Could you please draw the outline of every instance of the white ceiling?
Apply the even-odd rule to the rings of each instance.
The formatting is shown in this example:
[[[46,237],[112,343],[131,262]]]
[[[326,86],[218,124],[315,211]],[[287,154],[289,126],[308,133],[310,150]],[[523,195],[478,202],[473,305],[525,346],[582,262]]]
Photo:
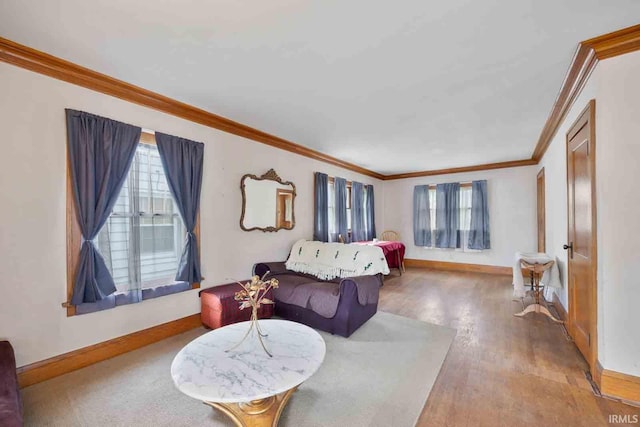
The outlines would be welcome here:
[[[58,0],[0,0],[0,32],[1,36],[207,110],[308,147],[382,173],[394,173],[445,168],[528,158],[529,159],[579,41],[639,23],[640,0],[409,0],[397,1],[359,0]]]

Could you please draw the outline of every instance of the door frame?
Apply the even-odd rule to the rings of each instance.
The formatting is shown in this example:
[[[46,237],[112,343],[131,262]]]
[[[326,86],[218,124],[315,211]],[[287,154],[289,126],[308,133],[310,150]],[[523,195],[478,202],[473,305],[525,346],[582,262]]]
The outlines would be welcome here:
[[[590,246],[592,262],[591,267],[592,298],[590,315],[592,320],[590,327],[590,345],[593,341],[591,360],[587,360],[592,378],[600,387],[597,367],[598,363],[598,322],[597,297],[598,293],[597,268],[598,255],[597,250],[597,215],[596,192],[596,144],[595,123],[596,103],[595,99],[591,99],[566,133],[567,205],[567,243],[569,243],[570,235],[569,211],[570,207],[569,169],[570,141],[577,131],[583,127],[586,121],[589,127],[590,145],[589,163],[591,175],[591,202],[592,210],[591,214],[592,228],[592,233],[590,241]],[[575,316],[574,289],[571,283],[571,262],[567,255],[568,309],[567,329],[571,337],[575,338],[575,327],[573,320]]]
[[[544,166],[538,173],[536,179],[536,187],[537,191],[536,195],[537,205],[536,203],[537,215],[537,250],[540,254],[546,252],[546,191],[545,170]],[[540,192],[540,188],[542,188],[542,198]],[[540,244],[542,240],[542,245]]]
[[[291,195],[291,199],[293,200],[293,190],[278,188],[276,188],[276,218],[275,222],[276,224],[276,228],[280,227],[279,222],[278,208],[279,200],[280,196],[284,194]],[[293,219],[291,222],[293,225]],[[288,228],[283,228],[283,229],[287,229]],[[293,210],[293,206],[292,204],[292,208]],[[292,227],[293,228],[289,228],[290,229],[294,228]]]

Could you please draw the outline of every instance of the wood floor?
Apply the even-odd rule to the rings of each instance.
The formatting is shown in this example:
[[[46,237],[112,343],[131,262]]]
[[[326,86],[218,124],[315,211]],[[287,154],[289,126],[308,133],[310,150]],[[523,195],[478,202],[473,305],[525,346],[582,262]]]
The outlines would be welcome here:
[[[533,313],[524,318],[516,318],[512,314],[522,310],[522,303],[512,301],[511,277],[476,273],[449,272],[415,268],[398,277],[395,271],[387,278],[381,292],[379,309],[385,311],[457,329],[457,335],[419,420],[417,426],[591,426],[626,425],[609,423],[609,415],[640,415],[640,409],[594,395],[585,375],[587,365],[573,343],[567,339],[561,326],[554,324],[545,316]]]

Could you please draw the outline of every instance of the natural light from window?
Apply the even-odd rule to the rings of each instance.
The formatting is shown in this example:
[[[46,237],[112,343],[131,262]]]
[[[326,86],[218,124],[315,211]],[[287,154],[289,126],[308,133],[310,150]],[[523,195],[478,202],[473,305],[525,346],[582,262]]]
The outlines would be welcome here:
[[[145,289],[173,283],[177,268],[184,244],[185,229],[168,187],[158,150],[155,145],[140,143],[137,149],[129,172],[111,215],[97,237],[96,244],[111,273],[118,291],[125,292],[135,289]]]

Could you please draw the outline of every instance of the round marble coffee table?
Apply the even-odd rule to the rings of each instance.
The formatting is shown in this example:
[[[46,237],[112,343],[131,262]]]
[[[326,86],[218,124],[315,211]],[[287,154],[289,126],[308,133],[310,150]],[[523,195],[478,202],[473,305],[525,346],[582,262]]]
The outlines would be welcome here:
[[[302,324],[278,319],[265,319],[258,321],[262,330],[267,336],[262,339],[273,356],[269,356],[262,348],[256,336],[249,336],[241,345],[230,351],[243,337],[250,326],[250,322],[237,323],[214,330],[199,337],[188,344],[176,355],[171,366],[171,374],[176,387],[185,394],[220,410],[231,418],[239,426],[276,426],[281,413],[291,396],[298,386],[314,374],[320,366],[324,358],[326,349],[324,340],[316,331]]]

